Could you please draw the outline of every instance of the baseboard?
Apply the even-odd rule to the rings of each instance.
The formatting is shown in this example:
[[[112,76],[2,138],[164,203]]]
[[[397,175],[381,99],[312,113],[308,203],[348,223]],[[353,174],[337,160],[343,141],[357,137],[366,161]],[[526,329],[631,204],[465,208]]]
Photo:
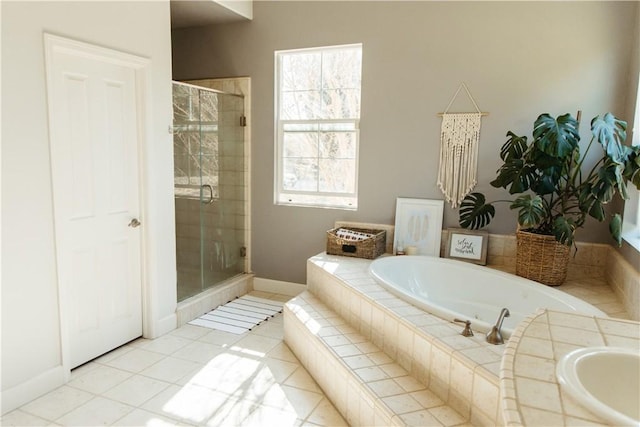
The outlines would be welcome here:
[[[253,286],[254,290],[291,296],[295,296],[303,292],[307,289],[306,285],[290,282],[254,277]]]
[[[42,373],[24,382],[1,392],[1,413],[3,415],[43,395],[61,386],[65,383],[65,371],[63,366],[58,366]]]
[[[177,316],[175,312],[165,317],[156,321],[153,328],[150,332],[148,337],[145,333],[144,338],[154,339],[161,336],[176,329],[177,325]]]

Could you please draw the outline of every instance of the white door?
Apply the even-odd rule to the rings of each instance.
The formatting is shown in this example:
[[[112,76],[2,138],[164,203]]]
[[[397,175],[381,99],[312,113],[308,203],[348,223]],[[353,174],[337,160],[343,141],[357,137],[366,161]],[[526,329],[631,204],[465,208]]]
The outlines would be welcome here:
[[[138,161],[139,143],[135,68],[92,52],[81,44],[61,48],[57,38],[45,39],[47,46],[47,72],[49,103],[50,135],[58,275],[63,323],[63,353],[69,358],[64,365],[73,368],[142,335],[141,228],[137,222],[140,214]]]

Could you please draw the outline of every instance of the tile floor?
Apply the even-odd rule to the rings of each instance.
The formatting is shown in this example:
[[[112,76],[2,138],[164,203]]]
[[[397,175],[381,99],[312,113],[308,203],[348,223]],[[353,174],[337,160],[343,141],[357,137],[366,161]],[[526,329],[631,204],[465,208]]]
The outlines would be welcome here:
[[[1,426],[98,426],[102,425],[163,427],[168,426],[344,426],[348,425],[283,341],[283,326],[282,313],[249,332],[240,336],[188,324],[156,340],[138,339],[74,370],[69,383],[5,415],[0,421]],[[290,297],[253,291],[252,295],[286,302]]]

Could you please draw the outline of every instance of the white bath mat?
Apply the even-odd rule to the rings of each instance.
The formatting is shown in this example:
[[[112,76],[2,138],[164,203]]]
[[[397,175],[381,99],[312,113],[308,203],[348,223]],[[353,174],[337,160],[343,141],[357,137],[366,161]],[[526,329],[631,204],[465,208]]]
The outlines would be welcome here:
[[[219,307],[188,323],[192,325],[200,326],[232,333],[235,334],[242,334],[250,330],[254,327],[278,313],[282,312],[284,303],[282,302],[260,298],[249,295],[245,295]]]

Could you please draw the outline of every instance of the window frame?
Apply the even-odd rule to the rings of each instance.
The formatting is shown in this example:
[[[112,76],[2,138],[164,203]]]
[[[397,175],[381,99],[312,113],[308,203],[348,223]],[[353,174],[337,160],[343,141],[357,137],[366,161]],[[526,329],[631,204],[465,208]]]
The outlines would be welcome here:
[[[633,247],[640,252],[640,192],[632,183],[628,183],[627,187],[629,198],[624,203],[624,209],[622,229],[622,238]],[[634,119],[632,133],[632,146],[640,146],[640,73],[638,76],[638,85],[637,89]]]
[[[327,119],[323,118],[303,119],[281,119],[280,114],[281,98],[283,93],[281,89],[281,72],[282,56],[289,54],[312,53],[321,53],[346,49],[359,48],[362,55],[362,43],[274,51],[274,57],[274,162],[274,205],[289,206],[324,208],[347,210],[357,210],[358,204],[358,191],[360,128],[360,113],[357,118],[349,118]],[[284,188],[284,145],[285,125],[292,124],[327,125],[341,123],[350,124],[353,128],[345,132],[353,132],[355,136],[353,192],[331,192],[321,191],[318,187],[316,191],[304,190],[292,190]],[[360,90],[359,111],[362,104],[362,67],[360,73]],[[310,201],[296,200],[296,196],[316,200]],[[318,154],[315,158],[319,163],[321,159],[318,147]],[[318,173],[317,182],[319,188],[321,180]],[[313,132],[322,133],[321,128]],[[286,197],[288,201],[283,200]]]

